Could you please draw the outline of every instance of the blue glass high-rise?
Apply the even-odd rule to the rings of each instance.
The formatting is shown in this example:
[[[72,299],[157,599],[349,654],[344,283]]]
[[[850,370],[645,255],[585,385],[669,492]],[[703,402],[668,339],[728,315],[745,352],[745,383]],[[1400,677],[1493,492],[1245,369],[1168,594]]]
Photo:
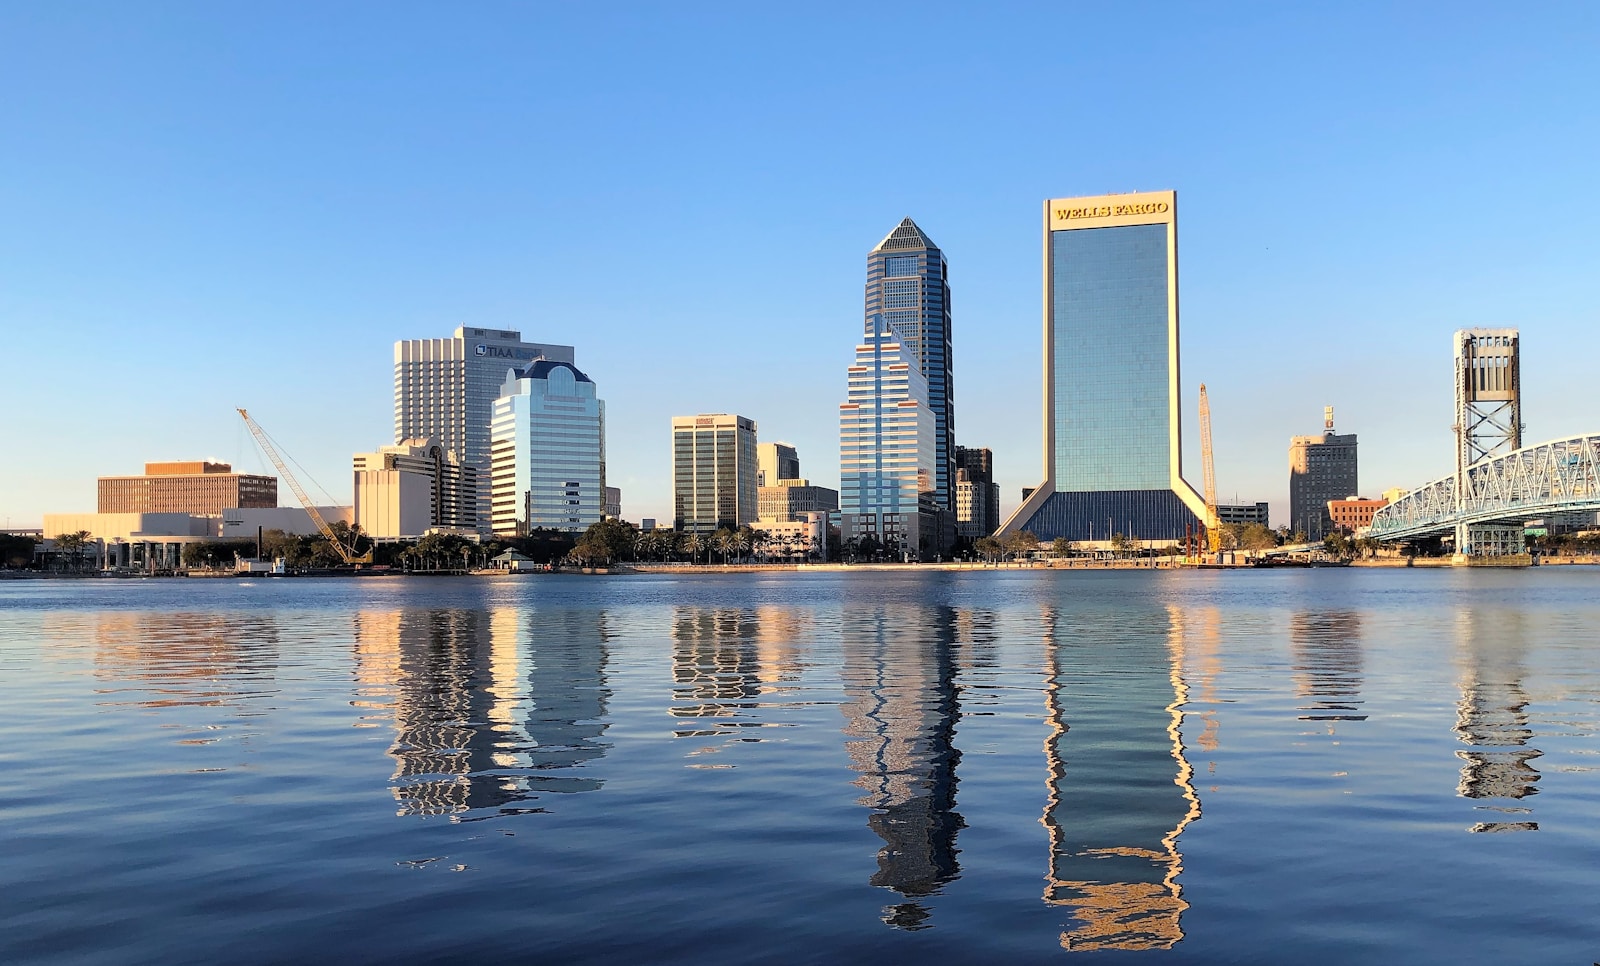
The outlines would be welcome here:
[[[1204,501],[1182,477],[1181,449],[1175,193],[1170,191],[1047,201],[1045,209],[1045,479],[1004,526],[1003,532],[1030,531],[1042,540],[1107,541],[1117,536],[1148,543],[1175,542],[1206,519]]]
[[[876,338],[873,319],[880,318],[907,353],[916,360],[928,385],[928,402],[936,420],[935,508],[953,515],[955,471],[954,386],[952,366],[951,303],[947,263],[941,251],[911,219],[907,217],[868,254],[865,294],[865,331],[868,338]]]

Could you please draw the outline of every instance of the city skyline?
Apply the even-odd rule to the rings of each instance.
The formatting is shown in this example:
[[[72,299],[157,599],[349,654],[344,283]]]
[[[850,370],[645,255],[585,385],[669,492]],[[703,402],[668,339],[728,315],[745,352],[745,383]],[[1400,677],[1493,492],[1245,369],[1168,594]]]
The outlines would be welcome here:
[[[979,19],[942,11],[912,25],[868,12],[849,36],[775,13],[734,19],[642,13],[619,25],[580,10],[505,18],[491,37],[444,18],[335,12],[312,24],[294,12],[242,34],[219,14],[198,18],[103,9],[98,29],[48,8],[0,14],[18,49],[0,70],[22,94],[6,108],[18,148],[0,159],[1,248],[0,323],[18,405],[6,441],[36,458],[0,476],[0,525],[38,526],[44,513],[87,510],[97,476],[134,473],[148,459],[208,459],[265,470],[230,410],[247,405],[342,503],[350,454],[386,437],[392,416],[387,345],[468,325],[576,346],[608,392],[608,482],[624,490],[624,517],[670,519],[671,479],[659,426],[670,412],[744,412],[829,468],[845,333],[855,331],[861,250],[909,213],[960,266],[960,438],[993,449],[1004,514],[1037,479],[1037,206],[1040,198],[1170,186],[1184,194],[1184,462],[1199,465],[1193,386],[1211,388],[1220,500],[1270,501],[1275,521],[1288,519],[1282,448],[1331,404],[1362,441],[1364,495],[1421,485],[1452,470],[1449,339],[1458,328],[1517,327],[1527,341],[1523,377],[1530,444],[1592,429],[1597,413],[1582,389],[1597,307],[1584,282],[1597,254],[1584,166],[1600,136],[1579,92],[1595,85],[1584,50],[1597,14],[1572,5],[1536,22],[1488,9],[1447,19],[1418,9],[1367,16],[1277,10],[1264,17],[1166,10],[1152,70],[1135,76],[1115,52],[1022,53],[1030,38],[1069,27],[1116,35],[1141,22],[1134,14],[1005,10]],[[905,30],[943,63],[953,96],[913,109],[913,122],[940,122],[942,152],[895,178],[877,177],[855,148],[883,123],[859,89],[883,82],[869,50]],[[670,239],[623,277],[599,275],[624,211]],[[773,229],[783,231],[797,284],[775,303],[745,249]],[[430,78],[409,77],[386,54],[426,41],[438,55]],[[1060,91],[1077,86],[1066,124],[1040,123]],[[1125,124],[1150,103],[1162,105],[1161,123]],[[1106,131],[1089,153],[1067,150],[1089,130]],[[1361,72],[1343,69],[1352,44],[1370,58]],[[113,379],[68,374],[106,360]],[[792,72],[758,70],[770,58],[797,63]]]

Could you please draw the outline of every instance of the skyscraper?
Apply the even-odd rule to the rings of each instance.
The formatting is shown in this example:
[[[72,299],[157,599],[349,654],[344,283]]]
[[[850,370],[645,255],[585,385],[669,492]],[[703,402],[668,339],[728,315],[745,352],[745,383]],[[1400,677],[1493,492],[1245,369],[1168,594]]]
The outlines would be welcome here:
[[[574,347],[523,342],[519,331],[458,327],[451,338],[397,341],[394,346],[395,409],[395,442],[426,436],[477,470],[480,482],[490,479],[490,423],[494,404],[509,369],[541,358],[573,364]],[[480,530],[487,530],[491,519],[489,487],[480,485],[478,516]]]
[[[1322,435],[1292,437],[1289,452],[1290,530],[1304,532],[1310,541],[1320,540],[1332,529],[1328,503],[1359,493],[1357,439],[1356,434],[1338,435],[1334,431],[1333,408],[1328,406],[1325,410],[1325,427]]]
[[[868,254],[865,294],[866,335],[873,338],[873,319],[879,315],[918,367],[928,386],[928,405],[936,419],[935,506],[942,511],[953,511],[955,432],[951,307],[947,262],[940,250],[908,216]]]
[[[1174,191],[1049,200],[1044,210],[1044,419],[1045,481],[1029,495],[1001,530],[1029,530],[1045,541],[1056,539],[1104,541],[1116,534],[1143,541],[1177,540],[1206,517],[1204,501],[1182,477],[1181,457],[1177,253]]]
[[[672,418],[674,473],[675,529],[702,533],[754,523],[758,518],[757,455],[756,422],[733,414],[702,414]]]
[[[873,544],[892,553],[928,557],[943,552],[937,522],[935,497],[936,421],[928,402],[928,388],[913,355],[880,316],[874,316],[865,341],[857,346],[855,364],[848,368],[848,396],[840,408],[841,492],[842,536],[846,548]]]
[[[498,535],[524,535],[536,527],[577,532],[601,520],[605,509],[605,410],[593,380],[570,363],[541,360],[508,372],[499,397],[495,400],[491,429],[492,451],[492,531]]]

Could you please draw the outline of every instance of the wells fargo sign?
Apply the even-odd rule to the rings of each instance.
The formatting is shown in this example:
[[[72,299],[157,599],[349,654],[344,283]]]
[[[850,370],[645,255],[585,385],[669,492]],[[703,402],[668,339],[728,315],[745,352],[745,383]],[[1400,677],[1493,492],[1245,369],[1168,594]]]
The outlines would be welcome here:
[[[1079,227],[1091,227],[1086,222],[1093,222],[1095,227],[1163,222],[1171,219],[1176,196],[1171,192],[1090,197],[1053,200],[1047,203],[1052,230]]]

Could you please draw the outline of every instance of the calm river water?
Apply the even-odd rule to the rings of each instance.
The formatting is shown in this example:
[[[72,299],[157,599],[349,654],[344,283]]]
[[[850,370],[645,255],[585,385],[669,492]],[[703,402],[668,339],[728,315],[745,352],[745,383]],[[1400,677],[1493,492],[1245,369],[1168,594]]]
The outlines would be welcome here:
[[[1518,571],[1018,572],[217,581],[10,581],[0,589],[0,962],[744,962],[1591,963],[1600,957],[1600,574],[1593,567]]]

